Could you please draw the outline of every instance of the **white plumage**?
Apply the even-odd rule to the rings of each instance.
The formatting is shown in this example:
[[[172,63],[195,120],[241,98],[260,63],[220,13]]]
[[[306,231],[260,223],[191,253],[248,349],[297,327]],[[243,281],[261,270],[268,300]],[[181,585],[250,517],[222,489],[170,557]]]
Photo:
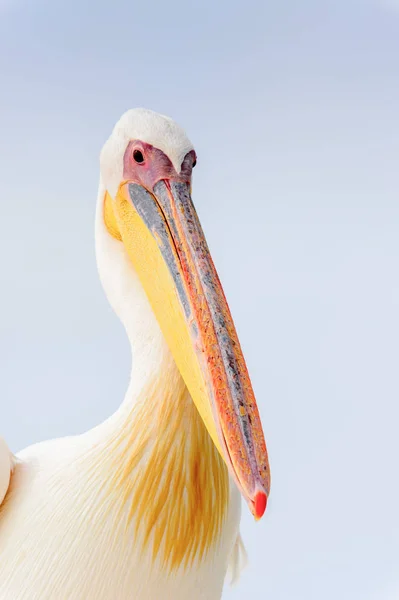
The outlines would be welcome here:
[[[164,384],[173,385],[177,396],[170,401],[185,403],[189,412],[192,403],[139,280],[122,244],[108,235],[103,217],[104,178],[109,192],[115,193],[121,178],[123,152],[129,139],[138,138],[163,150],[177,168],[192,146],[182,130],[171,121],[147,111],[140,110],[127,113],[118,124],[101,157],[101,178],[98,196],[95,236],[98,267],[102,283],[111,304],[125,326],[131,344],[133,360],[131,379],[124,401],[115,414],[102,424],[82,435],[53,440],[32,446],[18,454],[8,493],[0,509],[0,600],[215,600],[220,598],[226,572],[230,561],[233,576],[237,577],[244,553],[239,532],[240,510],[240,496],[235,485],[231,482],[228,508],[219,543],[211,549],[202,561],[196,559],[189,565],[172,572],[165,570],[159,556],[153,559],[150,545],[143,548],[128,515],[129,505],[120,506],[117,496],[107,486],[116,469],[124,469],[129,458],[128,445],[125,441],[130,424],[143,400],[143,390],[150,381],[157,381],[161,395]],[[6,494],[13,465],[13,459],[4,441],[0,438],[0,504]]]

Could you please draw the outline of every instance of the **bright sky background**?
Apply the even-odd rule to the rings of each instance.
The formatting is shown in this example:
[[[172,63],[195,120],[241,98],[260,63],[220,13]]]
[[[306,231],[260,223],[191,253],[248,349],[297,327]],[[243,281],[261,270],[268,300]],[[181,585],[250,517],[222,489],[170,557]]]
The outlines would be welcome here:
[[[270,456],[273,483],[267,516],[257,525],[244,508],[242,531],[251,561],[236,589],[226,588],[224,599],[317,600],[397,600],[399,596],[399,315],[399,0],[378,0],[182,1],[0,0],[0,274],[1,431],[14,451],[38,440],[84,431],[107,417],[123,399],[129,372],[129,349],[123,330],[106,302],[96,274],[93,237],[99,150],[123,110],[140,105],[171,115],[186,128],[199,156],[193,195],[237,324],[261,410]]]

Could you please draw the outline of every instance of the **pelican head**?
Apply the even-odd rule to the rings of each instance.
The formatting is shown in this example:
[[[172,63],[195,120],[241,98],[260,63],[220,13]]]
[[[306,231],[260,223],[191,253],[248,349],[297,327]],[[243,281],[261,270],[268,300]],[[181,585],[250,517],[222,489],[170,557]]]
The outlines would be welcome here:
[[[270,487],[270,474],[266,447],[256,401],[233,321],[191,197],[192,170],[196,163],[196,153],[184,131],[169,118],[144,109],[133,109],[123,115],[104,147],[100,157],[101,177],[104,188],[104,218],[108,231],[122,244],[144,290],[173,358],[209,433],[255,518],[259,519],[265,511]]]

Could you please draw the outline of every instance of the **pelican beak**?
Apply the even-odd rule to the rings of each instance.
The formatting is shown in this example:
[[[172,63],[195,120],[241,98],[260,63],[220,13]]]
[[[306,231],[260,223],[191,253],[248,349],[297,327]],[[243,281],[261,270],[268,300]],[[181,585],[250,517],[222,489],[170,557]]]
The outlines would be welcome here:
[[[137,272],[178,368],[209,433],[222,456],[255,518],[259,519],[265,511],[270,487],[270,474],[266,446],[256,402],[243,355],[231,315],[197,215],[191,199],[189,184],[180,180],[166,179],[159,181],[150,192],[137,183],[127,182],[122,183],[112,203],[121,238]]]

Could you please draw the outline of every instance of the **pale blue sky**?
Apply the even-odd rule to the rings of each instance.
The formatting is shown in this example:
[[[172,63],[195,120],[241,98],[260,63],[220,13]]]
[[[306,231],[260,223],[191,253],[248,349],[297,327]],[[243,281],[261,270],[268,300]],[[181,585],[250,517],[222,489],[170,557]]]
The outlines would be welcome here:
[[[399,433],[399,279],[399,1],[344,0],[181,2],[71,1],[0,0],[0,174],[1,180],[0,295],[1,431],[14,451],[38,440],[82,431],[107,417],[122,400],[127,383],[130,356],[123,330],[109,308],[98,282],[94,260],[93,223],[97,187],[99,150],[123,110],[140,105],[171,115],[185,127],[199,155],[194,184],[194,198],[236,321],[259,402],[269,448],[273,482],[268,514],[256,525],[245,508],[242,527],[250,562],[237,588],[225,590],[224,600],[251,598],[280,600],[398,600],[399,596]]]

